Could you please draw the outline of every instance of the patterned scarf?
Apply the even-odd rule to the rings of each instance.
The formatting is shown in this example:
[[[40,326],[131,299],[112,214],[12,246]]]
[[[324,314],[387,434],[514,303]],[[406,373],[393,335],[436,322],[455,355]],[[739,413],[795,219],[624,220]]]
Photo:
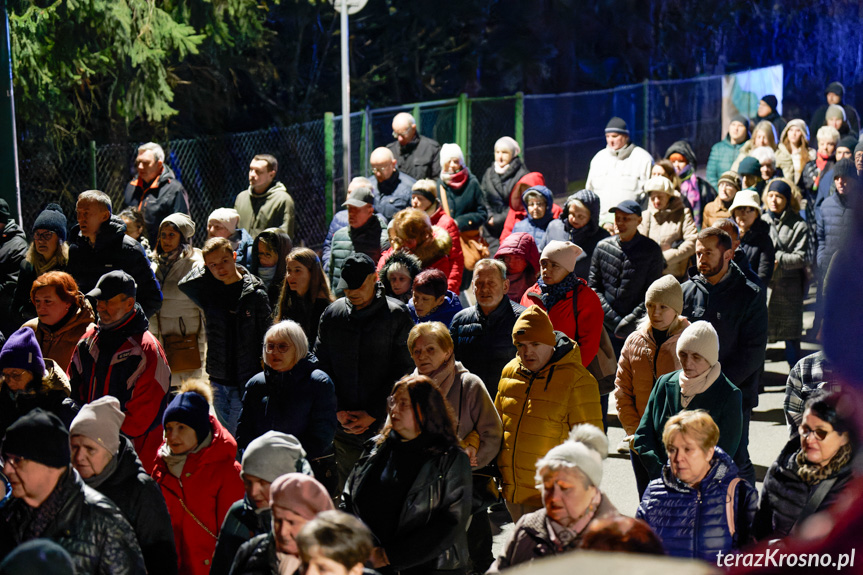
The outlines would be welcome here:
[[[71,475],[73,470],[68,469],[64,475],[60,477],[53,491],[38,508],[33,509],[28,506],[24,506],[25,511],[29,511],[29,520],[22,532],[22,542],[42,537],[45,531],[56,519],[63,507],[73,495],[77,487],[76,483]]]
[[[593,519],[602,499],[602,493],[597,489],[595,494],[590,503],[580,517],[578,517],[574,523],[568,527],[564,526],[547,517],[547,526],[550,537],[558,554],[577,547],[581,535]]]
[[[852,449],[850,444],[846,444],[841,447],[831,459],[826,466],[822,466],[808,462],[803,449],[799,450],[796,456],[796,462],[798,465],[797,474],[804,483],[811,486],[831,477],[836,474],[850,462],[852,455]]]
[[[537,282],[542,292],[541,299],[547,311],[550,311],[556,303],[566,298],[569,293],[574,291],[578,285],[578,279],[574,272],[571,272],[559,283],[552,285],[545,284],[541,276],[538,278]]]

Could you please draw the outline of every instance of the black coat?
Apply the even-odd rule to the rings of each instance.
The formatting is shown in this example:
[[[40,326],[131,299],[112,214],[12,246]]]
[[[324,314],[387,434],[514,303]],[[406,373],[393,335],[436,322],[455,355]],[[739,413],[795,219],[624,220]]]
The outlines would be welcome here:
[[[333,440],[338,424],[336,417],[336,401],[333,383],[329,376],[319,369],[319,363],[313,354],[309,354],[288,371],[278,373],[267,366],[246,384],[236,436],[239,454],[243,451],[251,441],[271,430],[296,436],[311,459],[316,459],[331,452]]]
[[[102,275],[115,270],[122,270],[132,276],[138,286],[136,300],[144,310],[146,317],[151,317],[161,309],[162,297],[160,286],[139,243],[125,234],[126,226],[122,219],[112,215],[100,228],[95,245],[91,245],[85,237],[79,235],[79,226],[75,224],[70,233],[68,272],[76,281],[81,292],[86,294],[95,287]]]
[[[842,247],[849,233],[855,228],[854,221],[854,208],[853,203],[847,196],[836,193],[828,197],[821,206],[821,216],[817,224],[817,263],[819,270],[822,275],[826,273],[834,254]]]
[[[18,282],[21,265],[25,258],[28,248],[24,231],[11,218],[0,233],[0,330],[8,336],[20,327],[21,321],[13,304],[13,300]]]
[[[568,221],[568,203],[559,218],[552,221],[548,226],[545,239],[545,245],[552,241],[570,241],[580,247],[584,252],[585,256],[577,260],[574,269],[576,276],[586,280],[589,276],[592,258],[595,249],[599,242],[609,237],[609,232],[591,220],[587,225],[580,229],[573,228]]]
[[[728,272],[731,276],[714,286],[698,273],[695,267],[690,268],[690,279],[682,285],[684,304],[682,314],[692,322],[703,320],[710,322],[717,332],[720,344],[719,355],[723,373],[743,394],[743,405],[744,413],[758,405],[758,390],[757,379],[765,360],[768,327],[766,301],[755,284],[748,280],[737,265],[730,261]]]
[[[55,517],[36,536],[53,540],[67,551],[71,557],[77,575],[144,575],[146,571],[144,561],[133,530],[116,505],[103,495],[85,485],[77,472],[70,468],[60,479],[52,494],[60,497],[63,502]],[[28,539],[26,533],[27,528],[43,507],[33,510],[23,500],[12,498],[0,511],[0,556],[5,557],[14,547]]]
[[[770,237],[770,225],[758,217],[747,232],[740,239],[740,246],[746,254],[751,266],[765,285],[769,285],[774,270],[775,258],[775,248]]]
[[[327,308],[321,318],[314,352],[319,361],[320,369],[333,379],[337,401],[337,411],[364,411],[382,423],[386,415],[386,399],[394,383],[403,376],[412,372],[415,367],[407,346],[407,337],[414,324],[406,306],[397,300],[384,296],[382,287],[379,283],[374,300],[365,308],[356,311],[346,297],[338,299]]]
[[[441,171],[439,156],[441,145],[434,140],[417,134],[416,138],[404,147],[400,146],[397,140],[386,145],[392,152],[397,162],[398,169],[417,180],[425,178],[434,179],[438,177]]]
[[[230,575],[278,575],[279,571],[274,537],[272,531],[270,531],[253,538],[242,545],[236,555],[230,570]]]
[[[130,441],[126,437],[121,435],[116,468],[112,474],[94,489],[114,502],[132,526],[143,555],[148,573],[156,573],[168,575],[177,573],[178,564],[171,519],[161,489],[145,471]]]
[[[487,169],[482,179],[481,186],[489,215],[493,217],[495,236],[499,237],[506,219],[510,206],[510,195],[516,183],[529,172],[521,157],[517,156],[512,159],[504,174],[498,174],[492,166]]]
[[[133,180],[126,186],[124,193],[124,205],[140,209],[144,218],[148,236],[153,246],[158,239],[158,233],[160,225],[164,218],[174,213],[190,214],[188,194],[169,166],[164,166],[156,183],[145,191],[138,177]]]
[[[516,349],[512,342],[512,331],[514,324],[525,308],[509,299],[505,294],[498,307],[487,316],[482,311],[478,305],[463,309],[454,316],[450,326],[450,332],[454,345],[454,353],[457,360],[461,362],[469,372],[479,377],[485,385],[492,399],[496,396],[498,385],[502,371],[506,364],[516,356]]]

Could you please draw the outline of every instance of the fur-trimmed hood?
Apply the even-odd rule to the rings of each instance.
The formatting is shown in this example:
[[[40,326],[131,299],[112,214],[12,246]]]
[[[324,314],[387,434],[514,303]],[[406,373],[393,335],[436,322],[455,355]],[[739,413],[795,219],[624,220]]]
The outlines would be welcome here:
[[[422,265],[423,269],[427,268],[437,261],[445,257],[449,256],[452,249],[452,238],[448,232],[442,228],[432,225],[432,237],[422,244],[416,246],[411,252],[415,256],[419,259]]]

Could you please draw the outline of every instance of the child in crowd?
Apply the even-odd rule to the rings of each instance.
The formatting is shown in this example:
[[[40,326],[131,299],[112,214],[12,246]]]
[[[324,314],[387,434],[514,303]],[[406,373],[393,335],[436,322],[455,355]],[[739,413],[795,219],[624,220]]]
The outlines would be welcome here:
[[[386,295],[407,304],[411,297],[413,280],[421,271],[422,265],[417,257],[404,251],[395,251],[389,255],[379,273],[379,278],[385,290]]]
[[[268,294],[271,308],[275,309],[278,303],[286,273],[286,259],[292,248],[292,242],[288,234],[279,228],[270,228],[263,231],[256,237],[252,247],[251,257],[249,263],[249,271],[256,276],[261,279]]]
[[[510,235],[502,241],[500,247],[495,255],[495,259],[503,261],[507,268],[507,278],[510,282],[507,297],[516,303],[520,302],[526,290],[536,282],[540,267],[540,258],[538,249],[534,239],[528,232],[518,232]]]
[[[463,308],[457,294],[447,289],[447,276],[438,269],[432,268],[423,271],[417,275],[413,282],[412,291],[413,296],[408,303],[408,308],[414,323],[437,321],[449,326],[454,315]]]
[[[600,199],[594,192],[586,189],[577,192],[568,197],[564,205],[562,214],[549,224],[545,240],[546,244],[537,246],[541,251],[551,240],[570,241],[580,247],[583,251],[576,263],[575,272],[577,276],[586,279],[589,275],[591,259],[594,250],[599,241],[608,237],[610,233],[600,225]],[[612,218],[613,229],[613,213]]]
[[[513,228],[513,233],[526,232],[532,235],[537,245],[544,245],[547,227],[555,217],[551,208],[554,204],[554,199],[552,193],[547,187],[541,185],[529,188],[522,196],[522,202],[527,211],[527,218],[515,224]]]
[[[364,569],[364,564],[368,561],[374,545],[371,532],[361,520],[352,515],[339,511],[332,510],[318,513],[316,517],[304,525],[296,538],[302,565],[302,572],[308,575],[360,575],[374,571]]]
[[[119,215],[126,225],[126,235],[137,241],[142,247],[147,256],[152,259],[151,247],[146,232],[146,227],[143,215],[140,210],[133,208],[125,208]]]
[[[236,264],[248,267],[253,239],[245,229],[238,227],[240,217],[238,212],[232,208],[218,208],[208,216],[207,225],[207,239],[222,237],[229,240],[232,248],[236,255]]]

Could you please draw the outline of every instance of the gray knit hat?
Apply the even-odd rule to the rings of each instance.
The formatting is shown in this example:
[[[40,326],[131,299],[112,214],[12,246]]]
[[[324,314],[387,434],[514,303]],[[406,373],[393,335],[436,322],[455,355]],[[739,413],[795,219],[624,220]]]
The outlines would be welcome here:
[[[242,461],[242,474],[254,476],[271,483],[279,476],[295,472],[305,473],[306,462],[305,458],[306,454],[299,441],[295,436],[275,431],[269,431],[249,443],[243,454]]]
[[[645,304],[654,303],[664,304],[674,310],[678,315],[682,312],[683,306],[683,294],[681,284],[671,275],[664,275],[651,284],[646,293],[645,300]]]
[[[83,406],[72,422],[70,428],[70,436],[81,435],[95,441],[113,455],[118,454],[120,443],[120,429],[126,416],[121,410],[119,400],[112,396],[104,396]]]
[[[572,429],[567,440],[560,445],[553,448],[541,459],[537,462],[536,467],[537,472],[555,463],[562,463],[570,467],[576,467],[586,476],[595,487],[599,487],[603,473],[603,466],[602,461],[608,456],[608,440],[604,433],[594,425],[588,424],[579,424]]]
[[[719,341],[717,332],[709,322],[705,321],[696,321],[686,328],[680,336],[677,343],[677,350],[678,356],[682,350],[694,352],[702,356],[712,366],[718,362],[719,348]]]
[[[160,224],[160,228],[167,223],[173,224],[180,232],[187,241],[190,238],[195,234],[196,226],[193,220],[186,214],[178,212],[164,218]]]

